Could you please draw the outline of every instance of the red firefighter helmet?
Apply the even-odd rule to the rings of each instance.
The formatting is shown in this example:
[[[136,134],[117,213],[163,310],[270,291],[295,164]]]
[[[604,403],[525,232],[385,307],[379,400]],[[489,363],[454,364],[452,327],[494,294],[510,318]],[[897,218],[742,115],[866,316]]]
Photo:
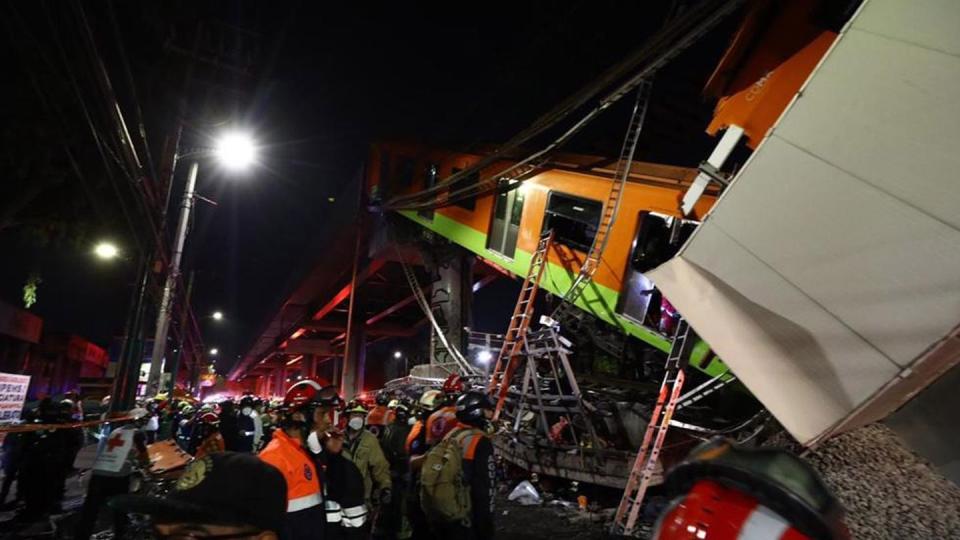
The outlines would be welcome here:
[[[810,466],[786,451],[771,448],[749,449],[736,447],[722,438],[718,437],[694,449],[688,458],[671,471],[665,481],[667,492],[676,496],[657,521],[652,538],[658,540],[741,539],[808,540],[812,539],[848,540],[849,534],[842,520],[843,509]]]
[[[308,405],[339,406],[340,400],[335,387],[331,385],[324,385],[322,381],[308,378],[297,382],[288,389],[285,395],[283,403],[283,408],[288,412],[292,412]]]
[[[219,417],[216,413],[212,412],[204,412],[199,418],[200,422],[208,425],[215,426],[219,425],[220,421]]]
[[[442,392],[445,394],[460,394],[465,390],[465,386],[461,377],[459,374],[453,373],[445,381],[442,386]]]

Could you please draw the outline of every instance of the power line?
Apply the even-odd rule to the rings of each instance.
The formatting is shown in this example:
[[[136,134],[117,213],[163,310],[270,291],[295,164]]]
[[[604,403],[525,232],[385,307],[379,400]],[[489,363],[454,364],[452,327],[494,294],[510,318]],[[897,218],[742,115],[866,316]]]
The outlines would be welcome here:
[[[631,55],[541,117],[502,146],[481,159],[474,165],[455,173],[433,186],[413,194],[397,196],[381,205],[383,210],[419,210],[448,205],[470,197],[486,194],[497,190],[502,179],[516,180],[515,186],[534,175],[544,166],[551,155],[603,112],[695,42],[741,5],[744,0],[708,0],[698,6],[676,17]],[[512,153],[525,143],[555,126],[600,93],[626,77],[626,81],[607,94],[591,109],[570,127],[546,146],[513,165],[494,174],[480,177],[481,171],[499,161],[510,158]],[[454,185],[473,176],[480,178],[476,183],[459,189],[453,189]]]

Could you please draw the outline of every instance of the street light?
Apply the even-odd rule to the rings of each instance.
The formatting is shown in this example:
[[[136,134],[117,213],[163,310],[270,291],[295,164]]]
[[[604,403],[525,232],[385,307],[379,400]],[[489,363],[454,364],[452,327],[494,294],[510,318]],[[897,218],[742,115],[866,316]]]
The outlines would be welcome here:
[[[106,241],[101,241],[94,246],[94,254],[99,258],[105,260],[110,260],[116,258],[119,254],[119,248],[113,243]]]
[[[194,160],[190,166],[184,192],[168,271],[159,309],[147,386],[147,395],[153,395],[158,391],[170,322],[175,288],[180,276],[180,264],[191,213],[196,196],[195,191],[200,162]],[[232,131],[223,134],[217,139],[213,148],[201,150],[191,154],[198,157],[213,154],[224,168],[235,171],[248,167],[254,163],[257,148],[249,135],[239,131]]]
[[[256,158],[256,147],[252,139],[248,134],[238,131],[223,134],[217,141],[214,149],[214,153],[221,165],[230,170],[242,170],[253,164]]]
[[[477,360],[482,364],[486,365],[492,360],[493,356],[491,351],[484,349],[479,352],[477,356]]]
[[[214,311],[211,316],[213,320],[217,321],[221,321],[222,320],[224,316],[222,312],[220,311]]]
[[[393,357],[396,359],[400,359],[402,356],[402,352],[400,351],[396,351],[393,353]]]
[[[219,350],[216,348],[211,348],[209,351],[209,355],[212,356],[216,356],[219,354]]]

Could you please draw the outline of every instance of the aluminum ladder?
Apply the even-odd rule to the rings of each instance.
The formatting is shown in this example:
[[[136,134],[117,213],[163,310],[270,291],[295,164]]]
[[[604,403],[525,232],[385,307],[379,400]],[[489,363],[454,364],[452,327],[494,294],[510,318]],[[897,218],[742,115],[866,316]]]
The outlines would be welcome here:
[[[655,470],[673,414],[680,399],[685,377],[684,371],[697,335],[682,317],[678,323],[672,346],[666,362],[664,376],[657,400],[626,485],[622,499],[618,507],[611,530],[614,535],[632,536],[636,533],[638,516],[648,487]]]
[[[648,78],[639,83],[636,99],[621,150],[614,177],[597,231],[586,258],[581,266],[577,276],[560,303],[551,315],[552,319],[562,324],[572,316],[577,316],[577,309],[574,305],[592,281],[592,277],[600,265],[601,258],[609,239],[609,234],[618,214],[626,182],[629,176],[636,147],[645,119],[652,85]]]
[[[497,403],[493,418],[495,422],[499,418],[511,381],[520,361],[519,355],[533,315],[535,298],[547,263],[549,249],[553,239],[553,230],[540,237],[537,248],[532,257],[528,271],[523,283],[502,345],[488,387],[488,392],[497,394]]]

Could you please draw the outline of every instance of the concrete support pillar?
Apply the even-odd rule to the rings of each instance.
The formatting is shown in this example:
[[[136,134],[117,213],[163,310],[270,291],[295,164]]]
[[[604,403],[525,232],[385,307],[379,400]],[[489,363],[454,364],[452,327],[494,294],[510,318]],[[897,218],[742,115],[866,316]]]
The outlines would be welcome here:
[[[471,310],[474,256],[458,246],[451,245],[434,253],[434,271],[438,278],[431,291],[431,303],[440,326],[446,329],[445,335],[450,345],[459,350],[466,356],[467,339],[463,328],[471,325]],[[431,333],[431,364],[452,362],[442,344],[435,336]]]
[[[285,393],[285,369],[282,365],[274,369],[273,376],[273,394],[277,395],[282,397]]]
[[[338,387],[342,387],[341,372],[342,361],[342,357],[336,356],[329,359],[330,367],[330,380],[331,384]]]
[[[365,326],[361,315],[358,323],[354,325],[354,329],[348,337],[347,355],[344,359],[342,368],[341,393],[344,399],[349,400],[363,391],[366,354],[366,345]]]
[[[317,356],[312,354],[307,354],[302,361],[303,363],[303,375],[308,378],[312,378],[316,377],[317,371],[317,364],[318,360]]]

